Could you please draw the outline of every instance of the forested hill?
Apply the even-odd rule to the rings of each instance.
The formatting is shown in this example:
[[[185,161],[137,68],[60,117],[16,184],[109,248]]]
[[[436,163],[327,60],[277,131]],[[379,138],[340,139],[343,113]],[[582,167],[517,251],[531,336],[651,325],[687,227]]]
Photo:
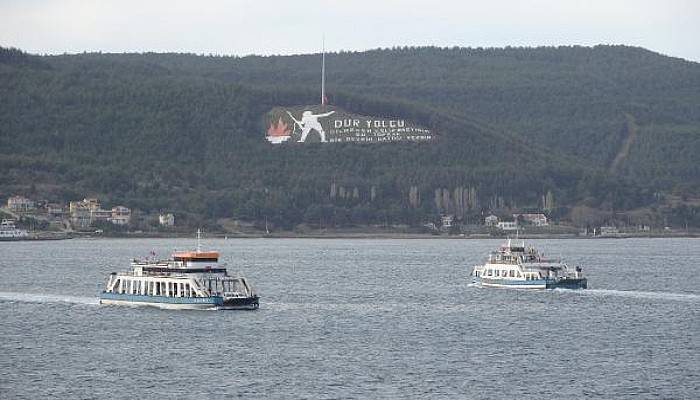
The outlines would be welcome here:
[[[700,65],[631,47],[601,46],[593,47],[477,49],[402,48],[327,55],[327,86],[331,103],[358,114],[407,118],[430,128],[440,136],[434,143],[345,144],[274,147],[265,141],[262,116],[273,107],[317,103],[320,55],[260,57],[219,57],[182,54],[87,54],[56,56],[32,56],[13,49],[0,49],[0,199],[18,193],[60,201],[79,199],[89,194],[145,211],[169,210],[210,220],[227,217],[249,220],[266,219],[284,227],[323,220],[330,224],[398,223],[421,224],[441,213],[453,213],[464,219],[495,209],[541,209],[543,195],[555,198],[552,214],[566,219],[572,206],[619,211],[661,206],[669,194],[693,198],[700,183]],[[696,218],[694,211],[683,210],[683,220]]]

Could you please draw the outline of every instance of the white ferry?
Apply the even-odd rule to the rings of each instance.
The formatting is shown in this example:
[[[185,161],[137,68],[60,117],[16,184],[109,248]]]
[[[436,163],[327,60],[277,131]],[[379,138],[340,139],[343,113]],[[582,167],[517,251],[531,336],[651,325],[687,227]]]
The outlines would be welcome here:
[[[16,228],[14,220],[7,219],[3,219],[0,223],[0,240],[19,240],[28,238],[30,236],[26,230]]]
[[[170,260],[156,261],[134,259],[131,264],[132,270],[128,272],[111,273],[100,296],[100,304],[125,305],[148,305],[171,309],[257,309],[259,305],[259,297],[245,278],[229,276],[225,267],[218,264],[220,254],[215,251],[201,251],[198,231],[198,244],[197,251],[175,252]]]
[[[547,259],[532,247],[526,248],[524,242],[520,245],[512,245],[510,238],[507,243],[502,245],[498,250],[490,254],[488,261],[483,265],[475,266],[471,273],[471,282],[476,285],[486,287],[537,289],[553,289],[557,288],[576,289],[587,289],[587,279],[583,276],[581,267],[570,268],[559,259]]]

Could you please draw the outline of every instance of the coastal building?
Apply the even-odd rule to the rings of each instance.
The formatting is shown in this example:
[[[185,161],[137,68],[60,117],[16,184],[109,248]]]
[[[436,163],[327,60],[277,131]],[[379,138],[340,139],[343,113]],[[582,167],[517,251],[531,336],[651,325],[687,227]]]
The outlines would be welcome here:
[[[601,226],[599,230],[599,235],[602,236],[606,236],[613,237],[619,235],[619,231],[617,227],[613,226]]]
[[[501,221],[497,223],[497,227],[502,230],[507,231],[514,231],[518,229],[518,226],[517,221]]]
[[[454,216],[452,215],[443,215],[441,218],[441,224],[442,222],[441,228],[446,231],[452,228],[454,220]]]
[[[86,204],[81,201],[79,202],[69,202],[69,208],[70,222],[74,229],[83,229],[88,228],[91,224],[91,213],[90,209],[87,204]]]
[[[116,206],[111,209],[111,220],[112,224],[119,225],[126,225],[130,223],[131,214],[131,210],[129,208],[122,206]]]
[[[101,209],[99,200],[95,198],[86,198],[80,201],[73,201],[69,202],[69,212],[71,225],[76,229],[84,229],[89,227],[96,221],[108,221],[111,217],[111,212],[106,210]]]
[[[159,224],[162,226],[166,227],[170,227],[174,226],[175,222],[175,218],[173,214],[171,213],[168,213],[164,214],[160,214],[159,217]]]
[[[540,213],[526,213],[522,214],[513,214],[513,219],[517,220],[521,219],[525,224],[541,227],[542,226],[548,226],[548,219],[544,214]]]
[[[63,219],[69,214],[67,209],[66,209],[65,205],[61,204],[53,203],[47,203],[45,207],[48,217],[56,220]]]
[[[499,220],[497,216],[492,214],[488,216],[487,216],[484,221],[484,225],[488,227],[497,227],[498,225]]]
[[[11,211],[16,212],[28,212],[34,210],[36,207],[35,202],[25,197],[21,196],[11,196],[7,201],[7,206]]]
[[[98,199],[96,198],[84,198],[82,202],[86,207],[92,211],[101,209],[101,205]]]
[[[100,205],[99,200],[95,198],[86,198],[80,201],[71,201],[69,204],[69,211],[71,215],[78,210],[85,210],[89,212],[95,210],[100,210]]]
[[[90,219],[91,223],[98,222],[107,222],[111,220],[112,216],[112,211],[110,210],[104,210],[99,208],[97,209],[90,209]]]

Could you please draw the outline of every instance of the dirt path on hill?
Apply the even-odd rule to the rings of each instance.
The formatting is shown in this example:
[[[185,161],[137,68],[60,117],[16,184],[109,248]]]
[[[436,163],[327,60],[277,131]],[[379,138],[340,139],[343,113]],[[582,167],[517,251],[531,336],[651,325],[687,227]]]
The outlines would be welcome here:
[[[631,147],[637,139],[638,130],[638,126],[635,119],[631,114],[625,113],[625,116],[627,120],[627,136],[622,144],[618,153],[610,166],[609,171],[611,173],[615,173],[619,167],[621,163],[625,160],[629,153]]]

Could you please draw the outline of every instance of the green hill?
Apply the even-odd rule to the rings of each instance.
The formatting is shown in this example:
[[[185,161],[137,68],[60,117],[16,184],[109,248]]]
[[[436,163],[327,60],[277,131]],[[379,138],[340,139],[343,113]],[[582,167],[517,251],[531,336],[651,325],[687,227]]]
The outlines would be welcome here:
[[[663,206],[670,193],[686,198],[696,196],[700,181],[700,64],[662,56],[639,48],[598,46],[594,47],[475,49],[406,48],[326,55],[330,103],[359,114],[406,118],[430,128],[441,137],[433,143],[349,144],[274,147],[265,141],[262,116],[273,107],[317,103],[320,56],[250,57],[217,57],[182,54],[88,54],[34,57],[13,49],[0,49],[0,198],[19,193],[61,201],[81,198],[89,194],[145,211],[167,209],[205,220],[227,217],[259,221],[265,219],[285,227],[324,220],[327,224],[406,223],[418,225],[445,211],[467,219],[494,208],[540,208],[542,197],[551,192],[558,207],[552,213],[564,218],[575,205],[614,211]],[[698,222],[695,208],[670,213],[671,217]]]

